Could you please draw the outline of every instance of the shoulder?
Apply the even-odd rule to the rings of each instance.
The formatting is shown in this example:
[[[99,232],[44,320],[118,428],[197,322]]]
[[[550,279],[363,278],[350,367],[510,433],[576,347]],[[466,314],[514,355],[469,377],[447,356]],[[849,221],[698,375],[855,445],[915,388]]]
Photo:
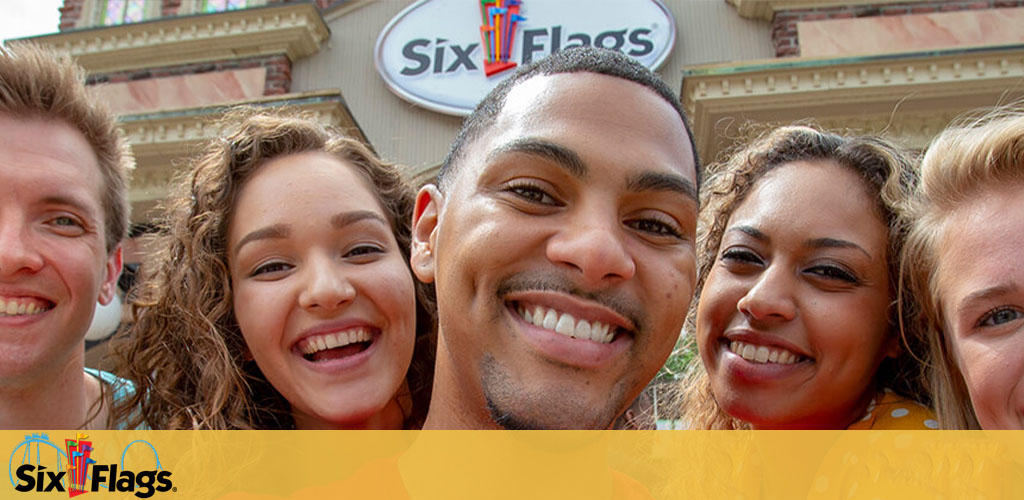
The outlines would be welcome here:
[[[128,397],[134,393],[134,386],[130,380],[121,378],[109,372],[97,369],[86,367],[84,371],[100,380],[106,387],[107,389],[111,390],[114,402],[118,402]]]
[[[938,424],[936,416],[933,410],[913,400],[906,398],[887,389],[869,408],[867,413],[862,420],[851,425],[848,429],[897,430],[919,430],[938,429]]]

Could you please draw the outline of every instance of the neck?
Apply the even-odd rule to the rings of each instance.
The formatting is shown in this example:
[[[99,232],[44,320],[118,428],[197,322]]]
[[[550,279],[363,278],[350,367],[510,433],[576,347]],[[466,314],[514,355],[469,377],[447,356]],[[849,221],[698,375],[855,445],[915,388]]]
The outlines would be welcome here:
[[[79,359],[79,363],[69,363],[58,373],[50,373],[23,384],[5,384],[0,390],[0,429],[88,429],[105,427],[107,410],[100,399],[101,393],[100,382],[90,375],[83,372],[83,367]]]
[[[429,410],[423,426],[423,430],[461,430],[484,429],[501,429],[491,418],[481,387],[478,374],[457,374],[454,369],[450,354],[445,347],[445,343],[439,340],[437,350],[436,366]],[[438,339],[442,338],[439,332]]]
[[[299,413],[293,412],[296,429],[303,430],[399,430],[403,428],[404,420],[404,413],[396,398],[392,398],[381,410],[363,420],[343,423],[332,422]]]

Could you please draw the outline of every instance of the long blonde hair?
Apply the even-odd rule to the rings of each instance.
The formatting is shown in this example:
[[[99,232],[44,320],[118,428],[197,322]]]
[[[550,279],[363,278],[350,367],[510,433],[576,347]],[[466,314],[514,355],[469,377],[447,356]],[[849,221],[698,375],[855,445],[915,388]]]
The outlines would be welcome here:
[[[950,126],[934,139],[922,160],[920,184],[913,197],[910,212],[913,222],[902,257],[901,297],[912,294],[920,305],[917,327],[925,332],[932,362],[929,373],[940,425],[948,429],[979,429],[980,425],[972,407],[966,385],[951,349],[937,288],[940,265],[937,255],[939,243],[948,229],[946,222],[949,215],[965,202],[973,199],[987,188],[1024,183],[1024,106],[997,108],[981,116],[969,116]]]
[[[898,272],[898,257],[905,237],[905,223],[902,214],[903,206],[914,184],[915,178],[911,161],[900,148],[878,137],[846,137],[807,126],[786,126],[767,132],[730,156],[727,161],[710,165],[707,179],[701,190],[703,198],[698,227],[698,277],[695,300],[686,321],[692,349],[694,345],[696,305],[707,278],[715,263],[727,224],[734,211],[746,198],[760,179],[779,166],[796,161],[832,161],[855,172],[863,179],[865,186],[877,201],[877,213],[889,229],[888,246],[890,284],[895,297]],[[746,429],[750,425],[725,413],[714,399],[709,378],[701,363],[693,362],[682,383],[680,402],[684,421],[693,429]],[[922,364],[914,357],[924,351],[920,337],[914,332],[903,332],[904,353],[897,359],[887,359],[878,370],[878,383],[904,395],[926,403],[928,399],[924,385]],[[895,333],[898,320],[895,314],[890,319]]]
[[[243,184],[263,165],[272,158],[312,151],[326,152],[350,165],[372,185],[407,263],[410,245],[410,226],[414,193],[394,165],[383,163],[363,144],[321,125],[311,118],[287,113],[243,108],[227,114],[221,123],[224,133],[210,144],[192,166],[168,200],[155,255],[142,266],[142,282],[131,305],[134,321],[114,346],[119,374],[134,381],[137,392],[117,410],[131,428],[142,424],[157,429],[258,429],[287,428],[294,426],[288,404],[245,355],[245,343],[234,315],[226,249],[229,218]],[[407,424],[413,426],[424,417],[430,392],[433,363],[433,289],[417,283],[417,343],[407,380],[414,399],[412,413],[406,416]]]

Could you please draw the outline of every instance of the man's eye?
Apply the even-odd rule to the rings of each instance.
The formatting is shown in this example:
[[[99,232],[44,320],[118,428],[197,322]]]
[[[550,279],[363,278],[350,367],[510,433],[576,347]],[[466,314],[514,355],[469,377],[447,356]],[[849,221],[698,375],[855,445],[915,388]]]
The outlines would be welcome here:
[[[666,236],[678,238],[682,238],[680,232],[673,226],[655,219],[639,219],[628,223],[629,226],[639,231],[659,236]]]
[[[535,186],[531,185],[522,184],[511,186],[506,190],[525,200],[535,203],[547,205],[555,205],[556,203],[555,199],[543,190]]]
[[[992,327],[1004,324],[1020,319],[1024,316],[1020,310],[1011,307],[1001,306],[984,314],[978,322],[976,327]]]
[[[252,272],[251,276],[256,276],[281,272],[289,270],[292,266],[283,262],[268,262],[258,267]]]
[[[72,227],[81,225],[78,221],[73,218],[69,216],[59,216],[52,220],[53,224],[60,226]]]

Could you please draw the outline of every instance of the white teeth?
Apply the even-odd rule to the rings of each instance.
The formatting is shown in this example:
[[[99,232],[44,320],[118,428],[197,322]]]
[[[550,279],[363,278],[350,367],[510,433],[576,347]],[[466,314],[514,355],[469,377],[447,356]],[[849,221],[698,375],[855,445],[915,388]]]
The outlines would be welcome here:
[[[320,351],[346,346],[354,343],[370,341],[371,337],[370,332],[365,328],[360,328],[353,331],[341,332],[319,336],[315,338],[311,338],[304,340],[299,349],[304,354],[313,354]]]
[[[728,349],[748,361],[759,363],[794,364],[800,359],[800,355],[784,349],[770,347],[750,344],[738,341],[733,341],[728,344]]]
[[[576,338],[591,340],[602,343],[609,343],[614,339],[614,333],[610,325],[596,321],[578,320],[573,316],[567,313],[560,313],[556,310],[542,307],[537,307],[532,310],[527,307],[520,306],[517,311],[525,321],[535,326],[554,331],[560,334]]]
[[[555,327],[555,331],[564,335],[572,336],[575,335],[575,319],[571,315],[567,314],[562,314]]]
[[[555,330],[557,322],[557,314],[554,309],[549,309],[545,315],[544,315],[542,324],[543,328],[551,330]]]
[[[584,320],[579,320],[576,325],[575,329],[574,336],[581,339],[589,339],[597,341],[603,340],[603,337],[597,338],[591,336],[591,327],[588,321]]]
[[[37,306],[35,302],[21,303],[16,299],[9,299],[7,302],[0,298],[0,316],[29,315],[37,314],[45,312],[48,309],[42,306]]]

